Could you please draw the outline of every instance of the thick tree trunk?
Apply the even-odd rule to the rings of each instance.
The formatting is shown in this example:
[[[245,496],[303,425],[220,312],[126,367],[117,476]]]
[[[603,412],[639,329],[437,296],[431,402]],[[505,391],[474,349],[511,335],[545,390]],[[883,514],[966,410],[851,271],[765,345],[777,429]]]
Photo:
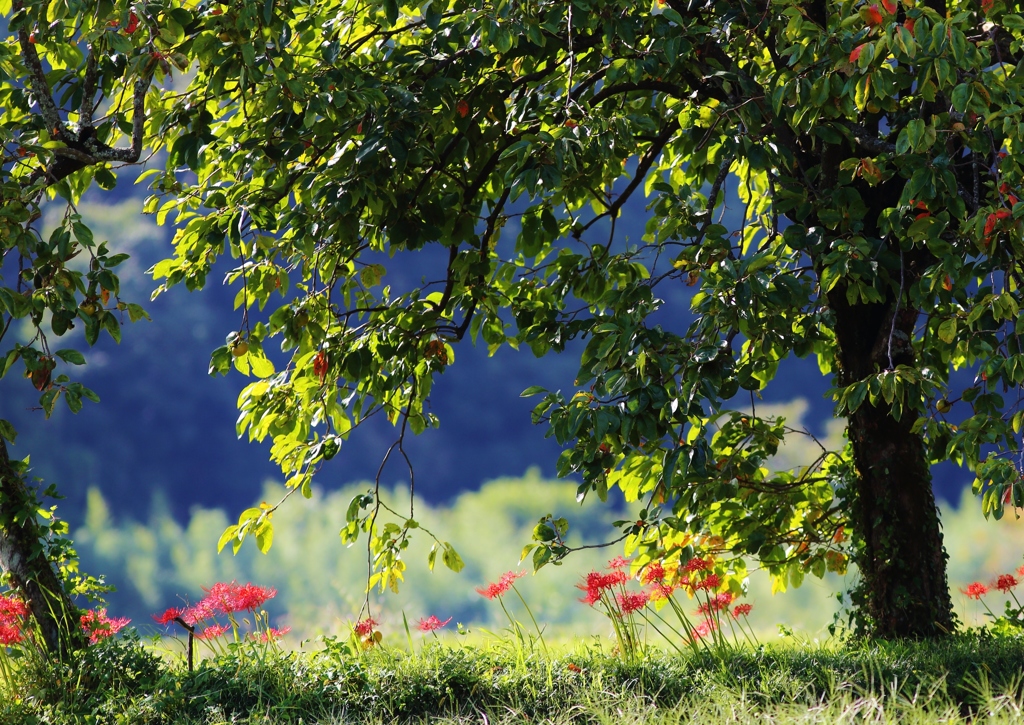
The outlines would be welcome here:
[[[954,622],[946,575],[946,559],[939,518],[932,488],[930,469],[922,436],[910,432],[917,415],[905,409],[900,421],[894,420],[891,407],[879,397],[875,405],[866,400],[848,420],[848,435],[851,441],[859,480],[852,513],[855,535],[861,544],[857,558],[863,584],[855,603],[868,617],[871,636],[887,639],[931,637],[953,632]],[[830,296],[830,305],[836,314],[836,332],[843,385],[848,385],[897,365],[914,365],[914,353],[909,343],[918,311],[896,308],[895,295],[888,305],[847,305],[844,290]],[[914,266],[908,261],[906,276],[912,276]]]
[[[85,641],[77,621],[77,612],[47,556],[44,540],[45,531],[38,523],[37,514],[38,504],[35,497],[25,484],[21,473],[9,458],[5,442],[0,438],[0,569],[8,574],[10,585],[23,596],[38,626],[47,649],[52,655],[62,656],[84,645]]]

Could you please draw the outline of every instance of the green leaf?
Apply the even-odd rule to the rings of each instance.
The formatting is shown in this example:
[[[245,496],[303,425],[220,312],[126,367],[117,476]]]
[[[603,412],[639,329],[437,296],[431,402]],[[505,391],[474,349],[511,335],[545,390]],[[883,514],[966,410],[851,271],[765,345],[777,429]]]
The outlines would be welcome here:
[[[247,358],[253,374],[259,378],[266,378],[274,374],[275,368],[272,362],[268,359],[260,355],[254,355],[250,353]]]
[[[86,361],[81,352],[73,349],[63,349],[55,352],[54,354],[65,362],[70,364],[79,365],[83,365]]]
[[[2,438],[8,442],[13,444],[17,436],[17,432],[13,425],[8,421],[0,418],[0,438]]]
[[[1009,30],[1024,30],[1024,18],[1015,14],[1003,14],[998,23]]]
[[[274,531],[269,519],[265,519],[255,534],[257,547],[260,552],[264,554],[268,553],[273,543],[273,535]]]
[[[957,326],[957,322],[955,318],[948,318],[941,323],[937,332],[939,338],[945,343],[950,344],[956,338]]]
[[[149,315],[139,304],[127,303],[127,309],[130,321],[134,323],[141,319],[151,320]]]
[[[447,542],[443,542],[444,550],[442,556],[443,562],[447,568],[456,573],[462,571],[465,565],[463,561],[455,549]]]
[[[218,553],[221,552],[228,542],[237,539],[238,527],[237,525],[231,525],[226,528],[218,541],[217,548]]]

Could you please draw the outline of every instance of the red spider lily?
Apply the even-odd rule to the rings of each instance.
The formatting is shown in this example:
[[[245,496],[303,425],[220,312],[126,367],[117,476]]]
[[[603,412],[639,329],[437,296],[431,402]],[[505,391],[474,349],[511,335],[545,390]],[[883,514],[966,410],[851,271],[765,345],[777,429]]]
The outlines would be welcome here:
[[[588,573],[584,582],[576,587],[586,592],[586,596],[582,601],[592,606],[601,599],[601,593],[605,590],[628,581],[628,577],[624,571],[620,569],[616,569],[608,573],[603,573],[595,571]]]
[[[649,593],[649,601],[655,601],[666,600],[671,597],[675,587],[661,583],[656,583]]]
[[[276,628],[270,627],[265,631],[258,633],[253,633],[251,636],[261,642],[270,642],[282,637],[290,631],[290,627]]]
[[[111,618],[107,616],[105,607],[95,610],[90,610],[81,615],[80,622],[83,632],[89,635],[89,642],[94,645],[100,640],[114,635],[131,621],[127,618]]]
[[[863,49],[869,44],[865,43],[854,48],[849,57],[850,64],[857,62],[863,51]]]
[[[157,615],[156,614],[152,615],[153,619],[159,624],[166,626],[182,616],[185,612],[184,608],[175,608],[171,607],[161,614]]]
[[[511,588],[516,580],[526,575],[526,571],[513,572],[515,571],[508,571],[500,577],[498,584],[506,591]]]
[[[619,556],[608,562],[607,567],[610,569],[620,569],[627,568],[631,564],[631,560],[623,557]]]
[[[0,622],[0,645],[5,646],[20,643],[23,639],[23,635],[20,627],[16,624],[11,624]]]
[[[711,613],[728,609],[735,597],[729,592],[723,592],[710,598],[706,604],[702,604],[697,610],[699,614],[707,615]]]
[[[627,592],[616,596],[623,615],[629,614],[643,608],[649,600],[649,595],[644,592]]]
[[[24,640],[23,623],[29,616],[28,606],[22,600],[12,596],[0,595],[0,645],[6,646],[19,643]]]
[[[273,587],[263,587],[249,583],[241,586],[235,582],[227,583],[220,582],[215,584],[209,589],[206,597],[194,609],[198,615],[207,609],[213,614],[220,612],[227,614],[242,611],[259,609],[267,600],[276,596],[277,592]]]
[[[450,617],[446,620],[442,621],[435,615],[431,615],[430,617],[421,619],[416,626],[420,631],[427,632],[431,632],[439,629],[447,625],[451,621],[452,617]]]
[[[716,629],[717,629],[717,625],[715,621],[710,619],[705,619],[693,628],[693,634],[694,638],[702,638],[708,635]]]
[[[4,596],[0,595],[0,621],[14,617],[26,618],[30,615],[27,605],[20,599],[13,596]]]
[[[690,573],[710,570],[713,566],[713,560],[711,557],[705,558],[695,557],[691,559],[683,566],[682,571]]]
[[[743,603],[745,604],[740,604],[733,608],[732,616],[736,619],[742,616],[744,617],[749,615],[753,605],[748,603]]]
[[[974,582],[965,589],[962,589],[961,592],[971,599],[975,599],[980,600],[982,596],[988,593],[989,589],[983,584],[979,582]]]
[[[527,573],[523,571],[518,572],[508,571],[500,577],[498,582],[488,584],[486,587],[479,587],[475,589],[480,595],[490,600],[496,598],[503,596],[513,586],[515,581],[523,576]]]
[[[648,584],[654,582],[659,582],[663,580],[665,575],[665,571],[661,562],[653,562],[644,569],[641,579],[643,584]]]
[[[181,614],[182,619],[190,626],[194,626],[198,623],[213,617],[216,613],[214,609],[213,602],[207,598],[188,608]]]
[[[601,598],[601,594],[600,590],[594,589],[586,589],[586,595],[580,601],[590,606],[594,606]]]
[[[710,591],[717,589],[721,584],[721,578],[716,574],[712,573],[707,575],[702,581],[695,583],[691,583],[691,588],[695,591],[703,590]]]
[[[250,610],[254,611],[259,608],[268,600],[276,596],[277,590],[272,587],[264,587],[250,583],[248,583],[238,588],[235,597],[235,605],[240,610]]]
[[[378,621],[370,617],[368,617],[356,623],[353,628],[355,633],[359,636],[364,637],[370,635],[378,625]]]
[[[1019,584],[1019,580],[1011,574],[1004,574],[999,576],[992,586],[1002,592],[1007,593]]]
[[[205,628],[202,632],[196,633],[195,638],[202,640],[209,640],[214,639],[223,635],[230,630],[230,626],[225,624],[215,624]]]

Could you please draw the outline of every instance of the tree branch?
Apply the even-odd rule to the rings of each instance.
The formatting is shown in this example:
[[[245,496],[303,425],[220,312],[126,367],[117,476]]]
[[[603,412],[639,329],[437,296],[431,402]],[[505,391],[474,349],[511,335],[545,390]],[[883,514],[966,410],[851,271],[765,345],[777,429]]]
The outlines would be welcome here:
[[[896,149],[895,144],[884,141],[876,136],[864,126],[847,121],[841,124],[849,133],[851,139],[862,149],[874,155],[883,154],[896,154]]]
[[[647,91],[662,92],[681,99],[687,96],[685,89],[675,84],[656,80],[644,80],[637,82],[623,83],[605,87],[590,99],[590,105],[594,106],[615,95],[637,91]]]
[[[88,57],[82,85],[82,97],[79,114],[80,120],[80,128],[92,128],[94,105],[93,100],[95,93],[98,70],[96,59],[91,44],[88,48]]]
[[[19,44],[24,62],[28,72],[28,80],[31,91],[38,104],[48,132],[57,140],[67,140],[67,131],[62,121],[57,107],[52,98],[50,88],[40,59],[26,31],[22,28],[18,33]],[[14,9],[19,11],[23,9],[23,2],[15,2]]]
[[[645,178],[647,173],[654,162],[675,131],[679,128],[678,122],[674,119],[663,128],[639,162],[633,178],[626,188],[608,207],[607,211],[594,217],[585,225],[572,235],[579,240],[581,234],[605,216],[617,216],[618,212]]]

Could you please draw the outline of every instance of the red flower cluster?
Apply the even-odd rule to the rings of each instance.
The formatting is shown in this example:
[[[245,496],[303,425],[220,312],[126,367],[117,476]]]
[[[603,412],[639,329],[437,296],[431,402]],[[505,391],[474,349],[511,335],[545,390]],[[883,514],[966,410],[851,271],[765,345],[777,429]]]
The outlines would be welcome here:
[[[989,589],[985,585],[980,582],[974,582],[965,589],[962,589],[961,592],[971,599],[975,599],[980,600],[982,596],[988,593]]]
[[[664,578],[666,573],[662,563],[659,561],[651,563],[644,569],[641,580],[643,584],[648,584],[654,582],[661,582]]]
[[[185,608],[172,608],[167,609],[165,612],[159,615],[153,615],[153,619],[159,624],[166,626],[173,622],[177,619],[181,618],[185,611]]]
[[[6,646],[23,641],[23,626],[29,615],[29,611],[26,604],[21,600],[12,596],[0,595],[0,645]]]
[[[243,611],[254,611],[262,606],[268,600],[276,596],[277,592],[273,587],[263,587],[249,583],[240,586],[235,582],[229,583],[216,583],[208,590],[208,594],[200,604],[207,602],[211,610],[215,613],[221,612],[227,614]]]
[[[684,582],[694,591],[710,591],[717,590],[721,584],[721,577],[713,573],[709,573],[701,580],[696,582],[690,581]]]
[[[202,600],[193,606],[185,608],[170,608],[161,614],[152,616],[156,622],[166,626],[179,618],[189,626],[194,626],[219,614],[230,614],[243,611],[256,611],[268,600],[276,596],[277,590],[272,587],[264,587],[250,583],[241,586],[235,582],[227,583],[220,582],[213,585]]]
[[[682,568],[682,572],[690,573],[702,571],[708,571],[713,568],[714,560],[710,557],[706,558],[694,557],[687,562]]]
[[[607,567],[610,569],[623,569],[627,568],[631,564],[631,560],[620,556],[615,557],[615,558],[608,562]]]
[[[713,596],[709,596],[708,602],[699,606],[698,613],[706,616],[710,614],[728,609],[734,599],[734,595],[729,592],[723,592]]]
[[[80,622],[83,632],[88,635],[90,644],[96,644],[99,640],[107,638],[117,633],[130,622],[130,618],[111,618],[107,616],[105,607],[95,610],[90,610],[81,615]]]
[[[752,609],[752,604],[744,603],[737,606],[733,608],[732,614],[735,620],[742,616],[747,617]]]
[[[446,620],[442,621],[435,615],[431,615],[430,617],[421,619],[416,626],[420,631],[427,632],[431,632],[439,629],[447,625],[451,621],[452,617],[450,617]]]
[[[356,623],[353,627],[354,632],[361,637],[365,637],[371,634],[378,625],[378,621],[370,617],[368,617]]]
[[[632,613],[641,609],[646,605],[649,600],[649,594],[645,592],[626,592],[618,595],[617,599],[623,615]]]
[[[195,638],[202,640],[209,640],[214,639],[223,635],[230,630],[230,626],[225,624],[215,624],[206,627],[202,631],[195,634]]]
[[[512,571],[508,571],[500,577],[498,582],[489,584],[485,587],[479,587],[475,589],[480,595],[490,600],[501,597],[513,587],[516,580],[526,575],[525,571],[516,572]]]
[[[269,642],[281,638],[290,631],[290,627],[286,627],[280,628],[276,628],[270,627],[265,631],[258,633],[260,634],[252,633],[250,636],[262,642]]]
[[[592,606],[600,600],[603,591],[617,585],[625,583],[628,579],[627,574],[621,569],[615,569],[608,573],[604,573],[593,571],[587,574],[585,582],[576,586],[586,592],[586,596],[580,601]]]
[[[991,585],[996,589],[1005,593],[1009,592],[1019,584],[1019,580],[1011,574],[1003,574],[998,577],[996,581]]]
[[[715,620],[710,618],[706,618],[693,628],[693,638],[698,639],[703,638],[718,628]]]

